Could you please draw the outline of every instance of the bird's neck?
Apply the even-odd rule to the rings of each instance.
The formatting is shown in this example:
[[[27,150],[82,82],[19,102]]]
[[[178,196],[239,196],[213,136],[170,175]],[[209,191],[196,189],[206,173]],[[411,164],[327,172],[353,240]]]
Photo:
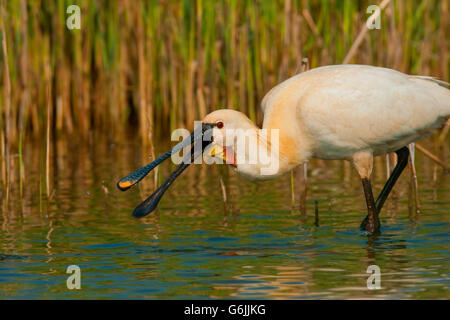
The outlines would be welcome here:
[[[255,125],[251,130],[247,130],[247,146],[244,148],[237,148],[237,171],[248,178],[255,180],[261,180],[270,179],[281,175],[287,172],[302,163],[302,157],[301,146],[297,136],[295,138],[295,127],[283,126],[274,126],[265,124],[263,128],[259,128]]]

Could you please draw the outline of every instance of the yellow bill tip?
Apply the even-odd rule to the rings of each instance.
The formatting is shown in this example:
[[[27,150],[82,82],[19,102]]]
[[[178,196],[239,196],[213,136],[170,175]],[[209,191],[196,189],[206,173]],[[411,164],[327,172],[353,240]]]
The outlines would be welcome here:
[[[131,186],[131,182],[127,180],[128,181],[119,182],[119,187],[122,188],[127,188]]]

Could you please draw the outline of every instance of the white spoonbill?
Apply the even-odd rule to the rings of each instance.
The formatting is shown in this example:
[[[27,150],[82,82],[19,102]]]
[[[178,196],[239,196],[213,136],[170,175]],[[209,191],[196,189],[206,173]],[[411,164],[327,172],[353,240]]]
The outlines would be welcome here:
[[[273,178],[287,172],[311,158],[348,160],[352,162],[362,180],[368,214],[361,224],[361,228],[371,233],[378,232],[380,227],[379,213],[392,188],[406,165],[409,154],[407,145],[430,134],[435,129],[443,126],[450,117],[450,91],[443,87],[450,84],[430,77],[408,75],[391,69],[362,65],[335,65],[318,68],[293,76],[270,90],[263,99],[261,104],[264,117],[262,129],[258,128],[244,113],[228,109],[221,109],[208,114],[202,121],[202,128],[156,160],[119,181],[119,189],[126,190],[141,180],[147,173],[172,154],[193,143],[200,146],[200,152],[193,152],[154,193],[134,210],[133,215],[137,217],[144,216],[154,210],[165,191],[189,164],[191,160],[201,155],[208,145],[212,145],[212,155],[221,158],[233,166],[235,171],[251,179],[264,179]],[[236,141],[244,131],[254,133],[257,149],[278,150],[277,169],[269,174],[262,174],[262,168],[268,164],[259,161],[239,163],[236,158],[249,159],[253,148],[236,148]],[[373,196],[370,179],[374,157],[396,151],[398,162],[376,201]],[[271,138],[271,129],[277,129],[278,138],[274,143]],[[208,139],[204,139],[207,131],[213,136]],[[235,132],[229,140],[227,132]],[[268,134],[262,134],[265,128]]]

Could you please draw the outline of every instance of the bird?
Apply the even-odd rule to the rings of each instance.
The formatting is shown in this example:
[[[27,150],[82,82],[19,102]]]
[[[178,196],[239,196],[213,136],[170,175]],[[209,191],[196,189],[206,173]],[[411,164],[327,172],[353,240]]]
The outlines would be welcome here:
[[[374,66],[345,64],[318,67],[296,75],[276,85],[262,98],[261,109],[264,116],[262,128],[257,127],[244,113],[231,109],[218,109],[205,116],[200,127],[189,136],[159,158],[120,180],[117,185],[120,190],[126,190],[137,183],[155,167],[176,152],[191,145],[191,152],[184,157],[182,162],[164,183],[132,212],[135,217],[142,217],[155,210],[163,194],[173,182],[189,165],[193,160],[206,153],[215,160],[220,159],[238,173],[251,180],[264,180],[277,178],[312,158],[328,160],[346,160],[352,163],[361,180],[368,213],[360,225],[360,229],[370,234],[380,233],[380,211],[394,185],[408,162],[409,152],[408,145],[433,133],[435,129],[445,126],[450,116],[450,96],[449,83],[429,76],[409,75],[392,69]],[[371,186],[371,176],[374,157],[393,152],[398,155],[398,163],[375,201]],[[235,143],[245,135],[251,142],[248,146],[238,148]],[[253,162],[247,160],[256,154],[261,149],[270,160],[262,162],[262,157],[253,157]],[[270,157],[275,154],[274,166]],[[273,169],[263,171],[269,167]]]

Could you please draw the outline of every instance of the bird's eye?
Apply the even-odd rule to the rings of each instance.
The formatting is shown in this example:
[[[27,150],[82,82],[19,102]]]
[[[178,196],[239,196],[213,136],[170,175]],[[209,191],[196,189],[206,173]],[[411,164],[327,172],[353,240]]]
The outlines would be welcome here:
[[[224,125],[222,121],[218,121],[216,124],[217,128],[221,129],[221,127],[222,129]]]

